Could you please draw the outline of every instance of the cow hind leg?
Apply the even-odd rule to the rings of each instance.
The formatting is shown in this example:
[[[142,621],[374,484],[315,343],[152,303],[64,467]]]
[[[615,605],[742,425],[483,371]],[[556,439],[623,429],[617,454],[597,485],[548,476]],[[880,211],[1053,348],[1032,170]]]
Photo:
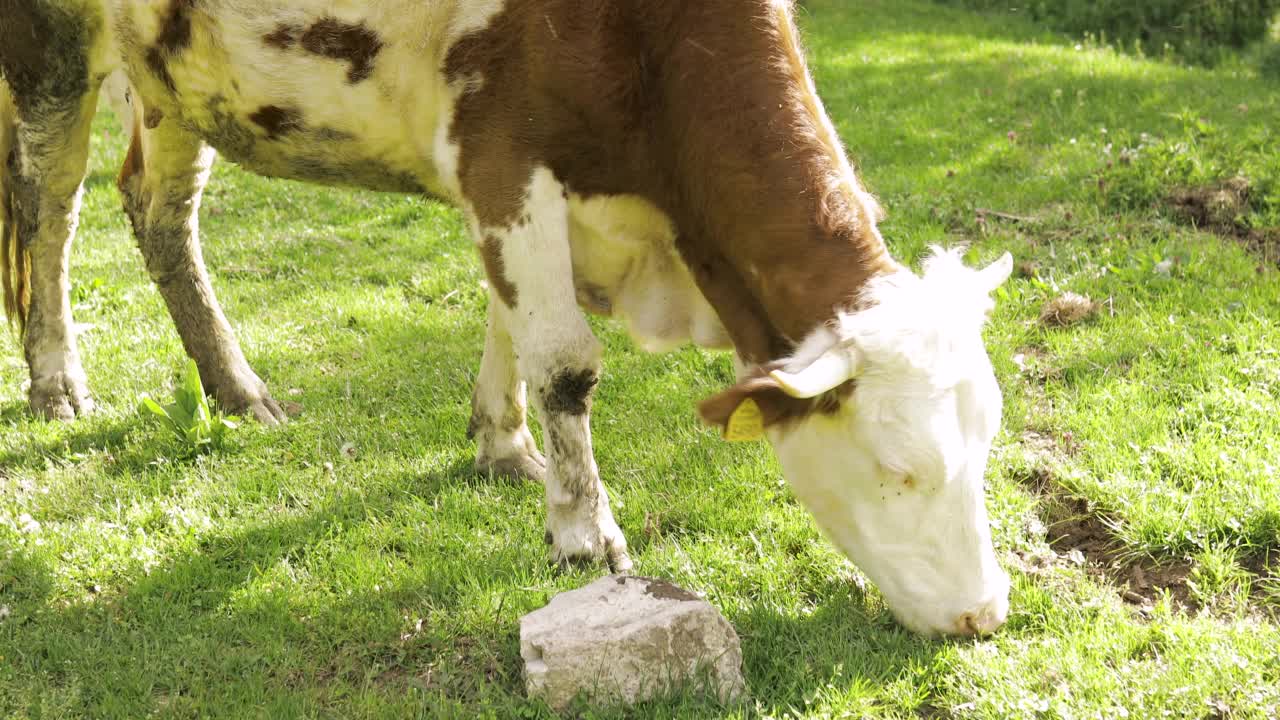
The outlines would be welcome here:
[[[37,416],[69,421],[94,409],[77,346],[69,298],[69,254],[77,224],[88,152],[90,126],[96,105],[97,89],[84,85],[82,94],[69,96],[13,94],[0,83],[0,269],[4,277],[6,313],[18,323],[31,376],[28,404]]]
[[[491,283],[499,297],[489,312],[504,314],[512,338],[519,374],[527,380],[530,399],[538,412],[546,436],[547,466],[545,475],[546,535],[553,559],[561,562],[604,559],[614,571],[625,572],[631,568],[626,541],[612,514],[606,489],[600,480],[592,449],[590,425],[591,397],[600,372],[600,347],[577,304],[571,265],[567,203],[563,188],[548,171],[540,169],[533,174],[521,219],[508,228],[481,228],[478,233]]]
[[[509,319],[501,304],[501,299],[491,292],[485,347],[472,399],[472,414],[467,435],[476,442],[476,470],[483,475],[489,474],[510,479],[528,479],[542,482],[545,478],[546,461],[539,451],[526,423],[527,390],[518,373],[508,326]]]
[[[188,354],[196,361],[206,390],[229,412],[249,415],[268,425],[285,421],[285,414],[247,362],[214,293],[204,265],[198,232],[198,213],[202,192],[210,173],[215,154],[211,148],[172,121],[163,120],[150,129],[141,120],[142,102],[134,97],[133,140],[118,182],[147,269],[163,298]]]

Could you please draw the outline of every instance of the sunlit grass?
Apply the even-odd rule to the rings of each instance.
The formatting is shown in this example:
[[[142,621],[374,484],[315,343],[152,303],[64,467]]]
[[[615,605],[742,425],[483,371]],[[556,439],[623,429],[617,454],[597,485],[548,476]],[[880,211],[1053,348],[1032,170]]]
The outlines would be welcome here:
[[[1146,156],[1121,167],[1118,153],[1148,137],[1174,143],[1199,119],[1213,127],[1189,151],[1205,176],[1242,170],[1261,182],[1276,175],[1280,84],[1258,79],[1245,64],[1193,70],[1081,45],[1008,19],[996,20],[920,2],[809,0],[803,20],[819,88],[863,176],[891,213],[884,231],[898,257],[914,262],[929,243],[971,243],[975,263],[1007,251],[1040,265],[1039,277],[1012,280],[1002,293],[987,339],[1006,398],[1006,423],[991,464],[989,502],[999,553],[1016,578],[1010,626],[989,641],[925,641],[896,627],[878,594],[816,532],[763,446],[728,446],[696,425],[692,405],[732,377],[726,356],[689,349],[657,357],[642,354],[608,322],[596,324],[608,355],[593,419],[598,460],[639,569],[704,591],[741,632],[751,701],[727,710],[704,698],[677,696],[632,711],[635,717],[1275,717],[1280,696],[1280,632],[1255,559],[1280,545],[1280,275],[1231,241],[1177,225],[1165,209],[1115,197],[1122,171],[1159,188],[1182,178]],[[0,717],[546,717],[547,709],[524,701],[516,637],[518,618],[559,591],[587,583],[597,571],[553,572],[543,557],[540,487],[489,482],[471,473],[473,450],[463,435],[484,332],[483,276],[456,212],[415,198],[331,190],[256,178],[220,163],[204,200],[205,254],[222,301],[255,368],[299,413],[285,429],[240,428],[223,451],[189,461],[166,457],[163,432],[135,415],[139,395],[167,393],[183,364],[182,347],[134,249],[111,179],[124,151],[113,119],[99,118],[73,274],[87,370],[102,411],[69,427],[34,421],[25,413],[25,367],[12,336],[0,340]],[[1188,565],[1205,613],[1183,612],[1160,600],[1142,610],[1121,601],[1122,587],[1063,557],[1038,570],[1027,559],[1046,556],[1049,505],[1074,494],[1111,525],[1117,553]],[[1043,302],[1067,289],[1107,302],[1099,318],[1076,328],[1047,330],[1036,323]],[[977,222],[978,208],[1024,218]]]

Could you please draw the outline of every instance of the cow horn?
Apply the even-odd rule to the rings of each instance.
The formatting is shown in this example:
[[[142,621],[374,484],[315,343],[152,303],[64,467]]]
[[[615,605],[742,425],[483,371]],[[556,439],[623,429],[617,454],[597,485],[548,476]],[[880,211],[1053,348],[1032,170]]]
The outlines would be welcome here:
[[[856,376],[859,368],[858,359],[855,348],[838,346],[826,352],[806,368],[795,373],[778,370],[771,371],[770,376],[788,396],[804,399],[815,397],[835,388]]]

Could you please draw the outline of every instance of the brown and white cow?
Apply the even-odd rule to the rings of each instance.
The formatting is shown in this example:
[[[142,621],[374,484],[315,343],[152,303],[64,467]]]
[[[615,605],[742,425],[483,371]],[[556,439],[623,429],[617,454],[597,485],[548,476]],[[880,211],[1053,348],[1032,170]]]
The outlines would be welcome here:
[[[92,408],[71,328],[66,269],[101,79],[122,68],[133,88],[135,133],[119,183],[148,270],[209,386],[223,403],[270,423],[284,417],[242,354],[204,271],[197,234],[198,207],[215,151],[258,174],[442,197],[463,210],[490,279],[491,303],[470,428],[480,469],[544,479],[547,538],[555,559],[604,558],[619,572],[632,565],[593,459],[588,415],[601,357],[583,310],[615,316],[647,348],[692,343],[735,349],[741,382],[701,405],[704,420],[742,436],[762,427],[797,494],[829,537],[876,581],[899,620],[917,631],[969,634],[995,630],[1007,615],[1009,582],[994,556],[982,493],[985,464],[1000,420],[1001,400],[980,335],[994,290],[1010,273],[1008,256],[982,272],[964,268],[956,254],[937,251],[919,277],[892,260],[877,229],[878,207],[856,178],[811,83],[786,0],[149,0],[0,0],[0,151],[6,293],[12,314],[23,321],[34,411],[65,420]],[[540,454],[525,422],[530,400],[546,428],[547,456]]]

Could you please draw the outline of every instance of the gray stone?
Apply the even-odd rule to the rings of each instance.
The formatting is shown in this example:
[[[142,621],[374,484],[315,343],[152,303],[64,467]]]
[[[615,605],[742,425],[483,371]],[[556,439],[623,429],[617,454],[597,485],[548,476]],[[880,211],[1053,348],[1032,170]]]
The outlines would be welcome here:
[[[620,701],[630,703],[642,701],[671,688],[705,683],[724,702],[740,696],[747,689],[741,673],[742,654],[737,633],[715,607],[688,591],[661,580],[630,576],[608,576],[580,589],[559,594],[547,606],[522,617],[520,637],[527,693],[532,698],[542,698],[554,709],[562,709],[580,692],[597,702]]]

